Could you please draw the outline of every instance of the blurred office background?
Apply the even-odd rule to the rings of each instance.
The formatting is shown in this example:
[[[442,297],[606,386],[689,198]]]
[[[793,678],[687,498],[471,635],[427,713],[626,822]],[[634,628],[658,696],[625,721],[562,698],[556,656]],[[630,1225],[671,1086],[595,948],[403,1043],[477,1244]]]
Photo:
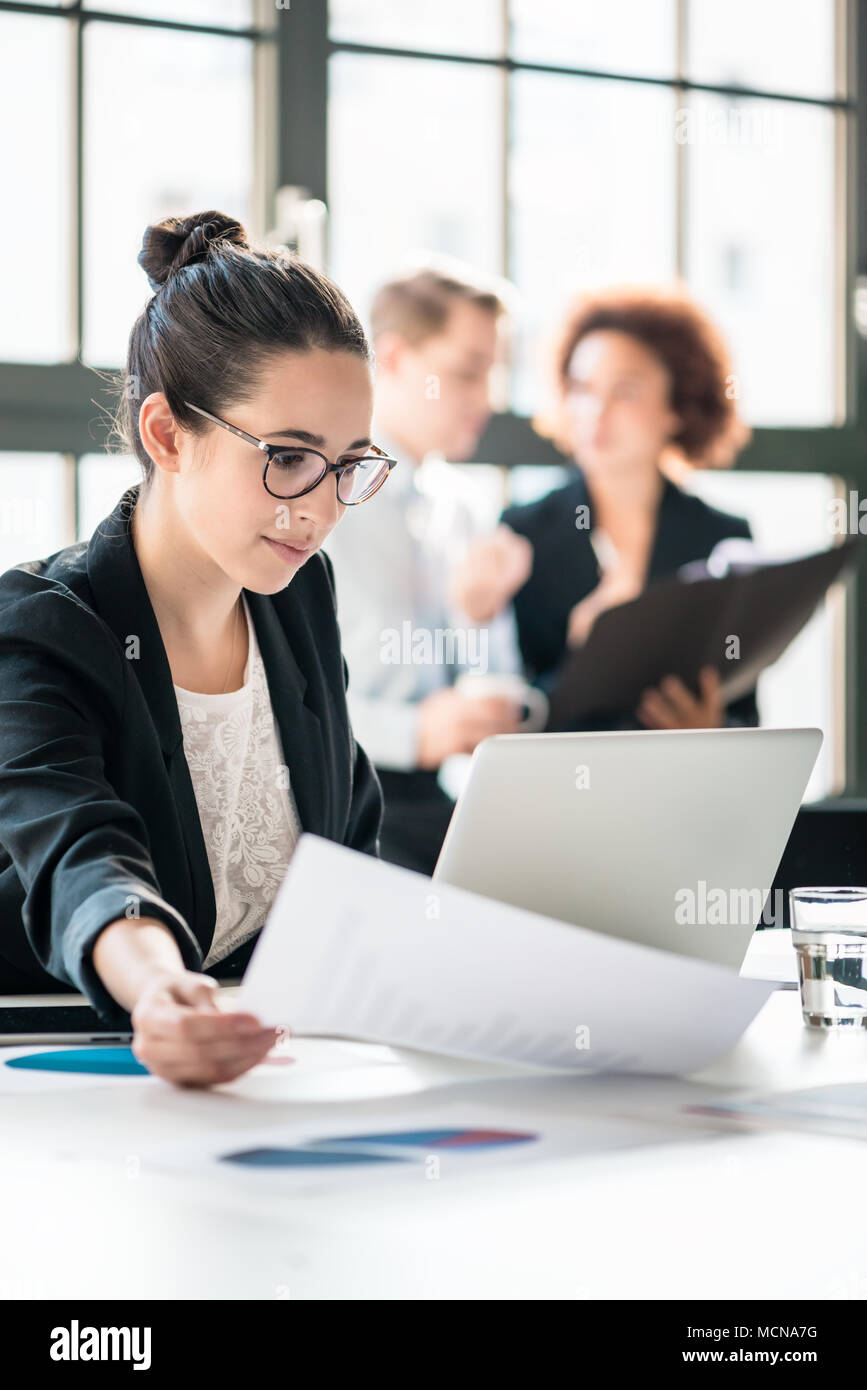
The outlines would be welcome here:
[[[337,278],[365,319],[372,289],[413,251],[445,252],[513,282],[519,295],[510,367],[499,384],[499,407],[472,466],[481,509],[494,521],[504,500],[531,500],[564,479],[566,462],[529,424],[548,392],[539,354],[571,291],[619,281],[669,282],[679,275],[729,338],[741,408],[755,435],[733,473],[696,473],[687,484],[711,502],[748,517],[763,551],[783,558],[831,544],[828,502],[836,496],[867,498],[867,116],[857,94],[867,82],[867,5],[861,0],[387,0],[89,0],[66,4],[0,2],[0,113],[3,215],[0,219],[0,569],[86,538],[140,472],[129,458],[106,455],[107,394],[98,375],[120,368],[131,323],[150,293],[135,259],[146,224],[165,215],[216,207],[239,217],[254,237],[290,243]],[[763,723],[821,725],[827,739],[807,796],[867,795],[867,581],[860,571],[855,584],[835,592],[758,688]]]

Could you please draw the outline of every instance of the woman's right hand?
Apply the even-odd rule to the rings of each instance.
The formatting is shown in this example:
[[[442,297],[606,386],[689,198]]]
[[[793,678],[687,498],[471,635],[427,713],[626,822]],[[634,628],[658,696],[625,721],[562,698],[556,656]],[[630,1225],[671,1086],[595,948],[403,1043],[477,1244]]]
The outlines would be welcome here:
[[[205,974],[180,970],[158,972],[146,982],[130,1015],[133,1028],[132,1052],[150,1073],[182,1086],[205,1086],[230,1082],[261,1061],[274,1045],[281,1031],[275,1027],[263,1028],[253,1013],[224,1011],[217,1003],[218,983]]]
[[[517,733],[520,721],[520,706],[513,700],[501,695],[473,696],[464,693],[454,686],[448,686],[433,692],[418,703],[417,765],[424,770],[438,769],[447,757],[462,753],[471,754],[479,742],[492,735]]]
[[[595,589],[571,609],[567,625],[567,644],[570,648],[584,645],[596,620],[604,610],[635,599],[642,591],[642,580],[628,571],[620,569],[605,573]]]
[[[471,542],[463,559],[452,572],[449,582],[449,598],[474,624],[491,623],[529,578],[533,567],[533,546],[527,538],[516,533],[504,523],[500,523],[492,533]]]

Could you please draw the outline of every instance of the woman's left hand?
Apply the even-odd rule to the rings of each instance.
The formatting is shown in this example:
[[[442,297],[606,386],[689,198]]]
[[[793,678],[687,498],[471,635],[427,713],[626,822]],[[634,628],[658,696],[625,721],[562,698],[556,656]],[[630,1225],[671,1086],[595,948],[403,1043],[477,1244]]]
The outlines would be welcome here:
[[[677,677],[669,676],[663,679],[658,688],[645,690],[635,713],[648,728],[664,729],[715,728],[724,726],[725,718],[719,674],[714,667],[703,667],[699,673],[700,696],[693,695]]]

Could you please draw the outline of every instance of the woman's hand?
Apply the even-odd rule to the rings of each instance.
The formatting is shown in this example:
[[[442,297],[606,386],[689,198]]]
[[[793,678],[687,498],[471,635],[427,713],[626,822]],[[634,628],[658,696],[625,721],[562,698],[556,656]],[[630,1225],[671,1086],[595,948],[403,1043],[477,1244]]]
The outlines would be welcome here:
[[[661,681],[659,688],[645,690],[636,712],[639,719],[649,728],[662,729],[715,728],[722,726],[725,721],[719,674],[714,667],[704,667],[699,673],[700,696],[695,697],[677,677],[669,676]]]
[[[471,754],[481,739],[498,734],[512,734],[517,732],[520,724],[520,706],[502,694],[484,697],[467,695],[452,685],[430,693],[419,705],[417,755],[418,767],[430,770],[438,768],[447,757],[461,753]]]
[[[642,592],[642,582],[635,574],[621,569],[608,571],[589,595],[573,607],[569,615],[567,630],[567,646],[574,647],[582,645],[586,640],[598,616],[606,609],[634,599]]]
[[[232,1081],[264,1058],[277,1040],[280,1030],[274,1027],[263,1028],[255,1016],[245,1012],[232,1012],[221,1009],[217,1002],[218,984],[210,977],[193,971],[158,971],[145,984],[131,1013],[134,1034],[131,1046],[134,1055],[153,1074],[183,1086],[205,1086]]]
[[[533,564],[533,547],[529,540],[501,522],[491,534],[473,541],[468,548],[465,556],[452,573],[449,589],[449,598],[474,623],[489,623],[506,605],[529,578]]]

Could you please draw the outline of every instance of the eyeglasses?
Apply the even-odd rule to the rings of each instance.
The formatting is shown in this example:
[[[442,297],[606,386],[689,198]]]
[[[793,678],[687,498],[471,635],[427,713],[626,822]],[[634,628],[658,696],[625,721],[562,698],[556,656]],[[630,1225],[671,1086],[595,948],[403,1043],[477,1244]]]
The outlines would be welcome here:
[[[311,491],[331,472],[337,474],[337,497],[343,505],[356,505],[366,500],[382,486],[397,461],[375,445],[368,446],[362,455],[343,455],[333,464],[318,450],[309,447],[273,445],[185,400],[187,407],[253,445],[267,455],[262,482],[271,495],[284,499],[297,498]]]

